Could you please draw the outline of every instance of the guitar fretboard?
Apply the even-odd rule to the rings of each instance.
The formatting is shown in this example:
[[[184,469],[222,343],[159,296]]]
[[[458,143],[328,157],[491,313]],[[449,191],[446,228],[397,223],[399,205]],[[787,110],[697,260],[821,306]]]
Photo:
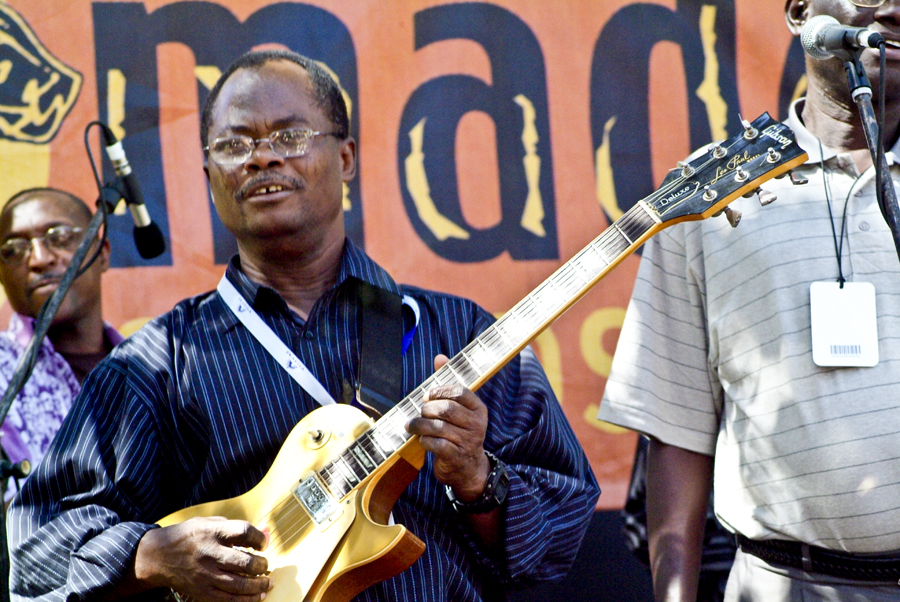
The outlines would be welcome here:
[[[319,471],[318,476],[336,499],[342,499],[361,483],[412,437],[403,427],[409,420],[420,415],[425,392],[432,387],[453,384],[460,384],[474,391],[526,346],[537,335],[587,292],[593,285],[643,241],[646,235],[660,221],[642,203],[638,203],[510,310],[389,411],[370,429]]]

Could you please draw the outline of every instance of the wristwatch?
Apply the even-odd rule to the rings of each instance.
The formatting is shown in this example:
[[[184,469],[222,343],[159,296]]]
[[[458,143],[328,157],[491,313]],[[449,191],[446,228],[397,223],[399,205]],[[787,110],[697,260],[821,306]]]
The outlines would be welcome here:
[[[479,498],[470,502],[464,502],[457,499],[455,494],[450,486],[445,486],[446,494],[455,510],[462,514],[480,514],[487,513],[501,506],[505,503],[509,488],[509,476],[506,465],[491,452],[484,451],[490,462],[491,468],[484,490]]]

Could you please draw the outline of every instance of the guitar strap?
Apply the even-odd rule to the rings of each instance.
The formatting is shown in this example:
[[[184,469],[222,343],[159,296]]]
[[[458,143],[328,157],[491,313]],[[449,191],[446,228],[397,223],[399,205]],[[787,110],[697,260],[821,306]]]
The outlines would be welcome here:
[[[362,307],[362,338],[357,396],[359,404],[380,414],[389,410],[402,398],[402,364],[400,360],[411,340],[419,321],[419,308],[415,300],[408,296],[403,297],[357,279],[357,295]],[[322,406],[335,403],[334,399],[303,363],[263,321],[224,275],[216,289],[228,307],[284,370]],[[415,326],[404,335],[402,317],[402,305],[408,305],[416,315]]]
[[[402,397],[402,363],[401,358],[404,351],[402,309],[405,300],[396,294],[357,279],[357,293],[362,309],[361,346],[357,392],[357,400],[361,405],[382,415],[391,409]]]

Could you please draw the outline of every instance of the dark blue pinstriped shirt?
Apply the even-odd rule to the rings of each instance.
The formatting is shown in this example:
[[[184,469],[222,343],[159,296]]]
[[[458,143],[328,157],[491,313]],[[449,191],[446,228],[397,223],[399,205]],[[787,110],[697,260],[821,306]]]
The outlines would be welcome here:
[[[11,508],[9,519],[13,599],[72,600],[95,595],[124,575],[141,536],[160,518],[182,507],[243,494],[263,477],[292,426],[317,406],[241,325],[215,292],[185,300],[125,341],[92,373],[45,458]],[[485,583],[524,583],[563,575],[573,560],[600,492],[583,452],[558,405],[539,364],[529,348],[478,390],[491,412],[485,446],[509,464],[511,477],[506,516],[504,554],[498,557],[484,551],[451,506],[433,475],[430,459],[393,509],[395,521],[407,526],[428,545],[424,555],[406,571],[361,593],[358,600],[481,600]],[[432,374],[435,354],[454,355],[494,320],[470,300],[410,287],[398,287],[384,271],[348,241],[336,285],[317,302],[306,322],[297,317],[273,290],[251,282],[233,262],[226,273],[241,293],[338,400],[344,382],[355,383],[359,353],[357,303],[349,279],[354,277],[414,298],[421,308],[421,320],[403,360],[404,395]]]

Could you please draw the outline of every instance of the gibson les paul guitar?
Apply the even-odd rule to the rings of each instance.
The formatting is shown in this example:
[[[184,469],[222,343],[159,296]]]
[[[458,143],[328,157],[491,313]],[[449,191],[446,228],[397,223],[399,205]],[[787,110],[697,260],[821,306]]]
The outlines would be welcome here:
[[[198,505],[176,512],[158,522],[163,527],[196,517],[215,516],[245,520],[270,534],[269,544],[264,553],[275,585],[267,597],[267,602],[345,602],[369,586],[407,569],[424,552],[424,543],[402,525],[387,525],[394,502],[417,474],[425,459],[418,438],[405,432],[404,423],[420,414],[425,391],[434,386],[455,383],[476,390],[635,249],[657,232],[677,222],[703,219],[724,211],[729,200],[758,193],[761,182],[783,175],[806,160],[790,129],[764,114],[752,123],[744,122],[744,131],[682,164],[665,178],[659,190],[638,203],[375,423],[356,408],[345,405],[330,405],[308,414],[289,434],[267,475],[251,491],[232,499]],[[736,212],[727,211],[730,222],[736,226]]]

